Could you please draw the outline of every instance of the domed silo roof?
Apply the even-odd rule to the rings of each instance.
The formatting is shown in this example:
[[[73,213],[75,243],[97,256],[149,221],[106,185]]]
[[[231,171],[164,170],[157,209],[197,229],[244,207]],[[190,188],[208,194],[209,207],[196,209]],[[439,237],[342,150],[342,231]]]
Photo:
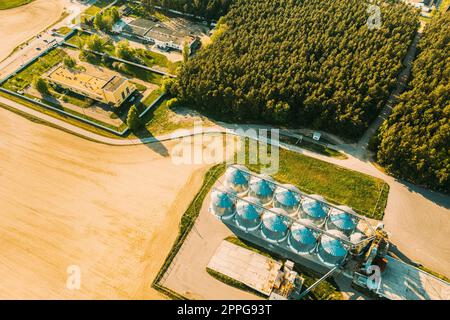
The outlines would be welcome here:
[[[261,224],[261,215],[263,210],[261,206],[261,202],[256,198],[251,197],[247,197],[237,201],[236,210],[236,215],[235,217],[237,226],[241,229],[247,231],[253,231],[258,229]]]
[[[357,244],[363,240],[367,238],[367,236],[363,233],[359,232],[355,232],[350,235],[350,242],[354,243],[352,244]]]
[[[304,226],[294,222],[290,229],[290,233],[288,237],[288,243],[291,250],[297,253],[301,254],[305,254],[312,253],[316,247],[317,241],[317,232],[310,228]]]
[[[259,199],[263,205],[269,204],[272,200],[275,188],[275,185],[272,178],[268,176],[257,176],[259,177],[254,177],[250,180],[249,193],[250,196],[255,197]]]
[[[367,238],[367,234],[366,236],[363,232],[355,231],[350,236],[350,241],[353,245],[351,251],[352,255],[361,255],[364,253],[364,249],[368,246],[368,242],[360,242]]]
[[[237,166],[232,166],[234,167],[229,167],[226,172],[226,182],[227,186],[231,188],[237,192],[237,193],[242,194],[248,191],[249,183],[249,174],[245,171],[245,167]]]
[[[348,240],[348,238],[341,232],[337,230],[332,230],[328,232],[340,239],[329,236],[325,234],[322,235],[318,249],[318,256],[321,261],[326,265],[331,267],[337,265],[342,262],[348,252],[347,248],[342,244],[344,243],[338,239]]]
[[[356,227],[357,223],[354,218],[351,214],[347,212],[342,210],[342,207],[338,209],[334,208],[330,211],[329,218],[327,224],[327,230],[338,230],[342,232],[347,235],[349,235],[353,232]]]
[[[266,211],[263,213],[261,231],[264,238],[270,242],[281,242],[285,240],[287,235],[289,224],[290,226],[290,220],[286,217],[287,213],[283,210],[279,208],[275,208],[270,211]]]
[[[287,213],[292,214],[296,212],[298,208],[301,199],[300,192],[295,186],[289,185],[283,185],[282,187],[278,187],[275,192],[274,199],[274,207],[284,209]]]
[[[311,220],[315,225],[321,225],[325,220],[327,216],[328,207],[318,199],[313,197],[311,198],[305,197],[301,204],[301,212],[299,212],[299,217]]]
[[[214,190],[211,194],[211,209],[214,214],[222,219],[231,219],[235,213],[236,205],[235,207],[236,197],[236,193],[232,190],[227,188],[223,190]]]

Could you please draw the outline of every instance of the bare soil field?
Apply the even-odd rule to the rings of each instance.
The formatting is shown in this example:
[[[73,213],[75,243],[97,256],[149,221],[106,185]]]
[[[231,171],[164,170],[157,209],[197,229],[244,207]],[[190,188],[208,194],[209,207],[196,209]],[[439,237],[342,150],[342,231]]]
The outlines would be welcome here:
[[[150,286],[165,259],[177,235],[180,218],[201,186],[208,165],[174,165],[168,155],[176,142],[130,147],[113,147],[87,141],[55,129],[33,123],[15,114],[0,108],[0,251],[0,272],[2,276],[0,283],[0,299],[137,299],[164,298]],[[81,268],[81,290],[69,290],[66,286],[68,276],[67,268],[73,264]]]
[[[0,61],[7,57],[15,47],[34,36],[56,21],[60,18],[65,6],[70,4],[70,0],[36,0],[28,4],[16,8],[0,11],[0,39],[2,39],[2,44],[0,47]]]

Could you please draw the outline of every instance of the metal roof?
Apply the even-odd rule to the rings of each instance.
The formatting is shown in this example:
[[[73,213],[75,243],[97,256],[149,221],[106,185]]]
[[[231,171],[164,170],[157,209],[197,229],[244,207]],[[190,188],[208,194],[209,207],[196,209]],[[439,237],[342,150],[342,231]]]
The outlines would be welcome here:
[[[277,209],[272,209],[269,213],[269,211],[264,212],[262,219],[263,221],[263,225],[269,230],[278,233],[282,233],[286,232],[290,223],[288,218],[287,218],[281,214],[281,210],[282,211],[286,214],[283,209],[275,208]]]
[[[244,171],[240,170],[236,168],[231,167],[227,169],[226,176],[226,182],[232,186],[240,186],[246,188],[248,187],[249,181],[249,175]]]
[[[238,200],[237,205],[237,215],[246,220],[255,220],[260,219],[260,216],[262,212],[262,209],[258,206],[252,205],[252,203],[254,204],[261,205],[260,201],[257,199],[253,197],[247,197],[242,200]]]
[[[315,244],[317,240],[317,233],[315,232],[311,229],[297,223],[295,223],[291,226],[290,233],[290,234],[293,240],[300,243],[305,244]]]
[[[356,223],[350,213],[334,208],[333,208],[330,213],[330,217],[329,218],[332,223],[338,228],[342,230],[352,230],[356,227]]]
[[[276,201],[284,206],[289,207],[294,207],[298,205],[301,199],[300,195],[297,193],[292,191],[292,190],[285,188],[278,188],[275,192],[275,199]]]
[[[324,234],[325,235],[322,235],[320,244],[325,252],[333,256],[338,257],[342,257],[346,255],[347,251],[347,250],[341,241],[337,239]],[[338,230],[332,230],[328,232],[340,238],[347,240],[348,238]]]
[[[226,192],[223,192],[219,190],[214,190],[211,195],[212,203],[215,206],[222,208],[232,208],[235,204],[235,198],[233,198],[232,194],[233,194],[231,190],[227,190]]]
[[[274,194],[275,185],[271,182],[259,177],[254,177],[250,182],[250,190],[256,195],[260,197],[268,197]]]
[[[302,210],[309,216],[314,219],[324,219],[327,215],[327,213],[324,208],[325,207],[322,203],[317,200],[309,198],[307,198],[302,201],[301,207],[302,205]]]

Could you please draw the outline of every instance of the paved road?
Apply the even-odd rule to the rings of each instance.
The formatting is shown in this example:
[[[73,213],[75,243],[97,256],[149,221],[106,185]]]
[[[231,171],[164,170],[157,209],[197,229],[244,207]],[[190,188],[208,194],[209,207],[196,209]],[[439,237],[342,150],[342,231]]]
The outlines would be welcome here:
[[[390,185],[390,191],[384,221],[386,228],[391,234],[390,238],[395,245],[395,250],[398,256],[406,261],[418,262],[438,272],[450,277],[450,245],[448,238],[450,231],[450,197],[415,186],[398,180],[381,172],[370,162],[366,160],[361,160],[349,154],[347,159],[343,160],[328,157],[295,147],[288,147],[293,151],[350,169],[383,179]],[[0,97],[0,102],[72,132],[98,142],[116,146],[144,144],[172,140],[195,134],[194,130],[179,130],[170,134],[154,137],[139,139],[117,139],[104,137],[42,114],[19,104]],[[204,128],[199,133],[211,134],[228,132],[234,134],[238,128],[246,129],[253,128],[268,128],[264,126],[240,126],[223,124],[212,127]]]

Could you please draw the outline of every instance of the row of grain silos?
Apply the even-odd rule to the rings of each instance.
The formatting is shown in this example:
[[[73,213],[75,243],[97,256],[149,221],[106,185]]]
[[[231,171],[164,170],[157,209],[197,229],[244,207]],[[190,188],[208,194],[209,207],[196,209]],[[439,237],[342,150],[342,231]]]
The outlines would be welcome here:
[[[271,177],[262,175],[253,175],[248,172],[245,167],[233,167],[228,168],[225,177],[225,188],[218,190],[214,190],[211,196],[211,209],[213,213],[225,222],[234,224],[241,230],[258,235],[266,241],[287,247],[297,254],[313,254],[317,253],[318,257],[325,265],[332,266],[341,262],[347,254],[347,246],[338,239],[348,240],[358,234],[355,230],[357,222],[347,208],[331,207],[319,196],[304,196],[296,187],[288,185],[277,185]],[[316,229],[325,229],[330,236],[322,233]],[[315,226],[316,228],[308,227],[308,225]]]

